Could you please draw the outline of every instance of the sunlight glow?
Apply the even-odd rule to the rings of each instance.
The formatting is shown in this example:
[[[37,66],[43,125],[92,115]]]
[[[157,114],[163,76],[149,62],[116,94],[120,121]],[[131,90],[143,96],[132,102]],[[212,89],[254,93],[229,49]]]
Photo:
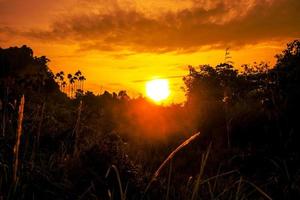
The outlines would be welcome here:
[[[148,81],[146,84],[146,92],[147,96],[156,102],[160,102],[163,100],[167,99],[170,94],[169,85],[169,81],[166,79],[156,79],[154,80]]]

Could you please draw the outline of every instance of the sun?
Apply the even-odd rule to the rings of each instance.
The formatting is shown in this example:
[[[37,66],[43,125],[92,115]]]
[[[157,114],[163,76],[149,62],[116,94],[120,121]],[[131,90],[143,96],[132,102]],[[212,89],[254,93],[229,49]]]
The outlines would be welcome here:
[[[154,80],[148,81],[146,84],[146,93],[148,97],[152,99],[152,100],[156,102],[160,102],[166,99],[167,99],[170,94],[169,85],[169,81],[166,79],[156,79]]]

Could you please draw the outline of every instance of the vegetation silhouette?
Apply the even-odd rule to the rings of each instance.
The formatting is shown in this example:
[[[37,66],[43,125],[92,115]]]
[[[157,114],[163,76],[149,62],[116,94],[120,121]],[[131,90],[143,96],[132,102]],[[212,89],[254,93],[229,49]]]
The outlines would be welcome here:
[[[117,94],[106,91],[100,96],[84,90],[85,77],[81,71],[66,75],[63,71],[54,74],[48,67],[49,60],[46,56],[35,57],[31,48],[25,46],[0,49],[0,127],[1,131],[0,144],[0,199],[175,199],[300,199],[300,191],[299,116],[300,82],[300,41],[296,40],[287,45],[286,49],[276,57],[277,63],[272,67],[265,63],[255,63],[251,65],[242,65],[239,71],[233,66],[227,49],[224,62],[214,67],[209,65],[189,66],[188,74],[183,78],[187,100],[183,105],[158,106],[150,102],[145,97],[131,98],[124,89]],[[195,132],[202,132],[197,138],[189,139]],[[180,145],[190,143],[182,150]],[[154,173],[159,168],[159,177]]]

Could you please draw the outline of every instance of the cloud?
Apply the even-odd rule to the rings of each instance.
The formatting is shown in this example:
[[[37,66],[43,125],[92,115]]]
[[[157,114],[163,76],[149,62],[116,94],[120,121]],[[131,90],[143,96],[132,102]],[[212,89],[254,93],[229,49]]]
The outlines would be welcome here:
[[[250,44],[256,44],[262,42],[299,38],[300,34],[300,14],[300,0],[254,0],[234,1],[224,0],[193,0],[191,7],[173,11],[164,11],[152,16],[134,7],[125,9],[114,1],[113,9],[105,13],[101,12],[79,13],[69,16],[63,16],[52,24],[49,30],[36,30],[24,31],[20,33],[24,36],[36,39],[50,41],[72,43],[78,43],[82,51],[90,50],[111,51],[128,50],[140,52],[169,52],[173,51],[178,52],[195,51],[201,48],[207,47],[218,48],[224,48],[228,46],[235,48]]]

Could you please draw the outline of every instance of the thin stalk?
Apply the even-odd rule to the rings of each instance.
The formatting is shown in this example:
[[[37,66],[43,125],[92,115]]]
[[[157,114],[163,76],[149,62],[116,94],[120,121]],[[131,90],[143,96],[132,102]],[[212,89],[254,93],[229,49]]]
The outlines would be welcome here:
[[[170,187],[171,181],[172,167],[172,161],[171,159],[170,164],[168,178],[167,192],[166,196],[166,200],[169,200]]]
[[[114,165],[112,165],[108,170],[106,173],[105,177],[106,179],[109,175],[111,170],[111,167],[114,171],[116,175],[119,187],[120,196],[120,200],[126,200],[126,196],[127,190],[128,185],[126,185],[124,192],[123,190],[122,183],[120,175],[118,170],[116,166]]]
[[[159,175],[161,171],[164,167],[176,154],[179,151],[184,147],[188,145],[191,141],[195,140],[200,134],[200,132],[197,133],[193,135],[189,138],[186,140],[174,150],[169,154],[169,155],[163,162],[155,172],[152,177],[146,188],[144,192],[145,195],[151,185],[156,179]]]
[[[194,200],[198,194],[199,190],[199,188],[201,184],[202,181],[201,180],[204,173],[204,172],[207,162],[210,152],[211,146],[211,142],[206,152],[202,155],[200,171],[198,176],[196,180],[196,181],[192,195],[192,198],[190,199]]]
[[[16,142],[14,148],[14,155],[13,172],[13,179],[12,177],[13,183],[16,183],[17,179],[18,166],[19,162],[19,152],[20,140],[22,132],[22,130],[23,115],[24,109],[25,99],[24,95],[23,95],[20,102],[18,114],[18,123],[16,135]]]

